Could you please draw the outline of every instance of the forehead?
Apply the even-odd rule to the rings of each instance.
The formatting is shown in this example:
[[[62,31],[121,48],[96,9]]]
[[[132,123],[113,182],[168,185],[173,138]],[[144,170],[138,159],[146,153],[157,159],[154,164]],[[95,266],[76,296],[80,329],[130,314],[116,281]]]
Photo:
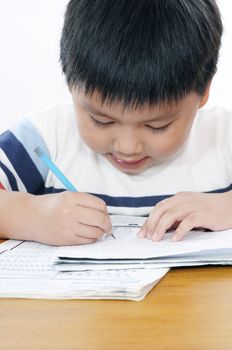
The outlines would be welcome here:
[[[129,118],[130,120],[133,115],[133,120],[160,120],[169,119],[181,113],[186,113],[191,106],[194,106],[197,100],[197,97],[195,93],[189,95],[183,98],[177,102],[168,103],[164,103],[157,105],[150,105],[146,104],[142,106],[130,107],[126,107],[120,102],[108,102],[102,99],[102,96],[97,92],[95,92],[91,95],[87,95],[82,92],[72,93],[74,103],[88,112],[98,115],[102,115],[111,117],[117,119],[121,118],[125,119]]]

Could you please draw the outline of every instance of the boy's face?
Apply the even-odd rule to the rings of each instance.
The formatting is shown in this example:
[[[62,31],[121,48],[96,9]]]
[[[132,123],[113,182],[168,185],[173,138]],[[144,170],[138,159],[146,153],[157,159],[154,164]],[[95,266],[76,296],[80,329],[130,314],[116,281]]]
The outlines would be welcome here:
[[[193,121],[198,109],[206,103],[208,96],[208,89],[204,97],[200,97],[197,93],[192,93],[182,99],[178,103],[156,106],[147,106],[140,109],[124,109],[121,103],[116,102],[110,105],[106,103],[102,103],[101,97],[96,91],[91,97],[80,92],[72,91],[72,95],[77,117],[78,126],[81,136],[88,146],[95,152],[101,154],[106,157],[111,164],[123,172],[131,174],[137,174],[154,165],[159,164],[175,156],[182,147],[190,131]]]

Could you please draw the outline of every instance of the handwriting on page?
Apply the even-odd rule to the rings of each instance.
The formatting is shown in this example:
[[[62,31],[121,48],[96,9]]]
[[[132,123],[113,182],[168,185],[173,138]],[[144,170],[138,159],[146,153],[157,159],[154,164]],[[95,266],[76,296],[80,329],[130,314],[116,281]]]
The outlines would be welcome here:
[[[187,237],[182,241],[175,243],[171,241],[172,233],[167,233],[163,241],[156,242],[143,238],[137,238],[138,228],[128,226],[128,221],[126,222],[125,218],[115,220],[113,228],[113,233],[116,239],[117,240],[107,239],[102,239],[93,244],[89,245],[78,246],[62,247],[58,249],[58,257],[62,257],[78,259],[78,258],[82,259],[86,258],[93,259],[148,259],[162,257],[173,257],[179,255],[225,248],[232,248],[232,230],[217,232],[194,231],[189,233]],[[131,217],[129,223],[134,221]],[[142,219],[144,223],[145,218]]]

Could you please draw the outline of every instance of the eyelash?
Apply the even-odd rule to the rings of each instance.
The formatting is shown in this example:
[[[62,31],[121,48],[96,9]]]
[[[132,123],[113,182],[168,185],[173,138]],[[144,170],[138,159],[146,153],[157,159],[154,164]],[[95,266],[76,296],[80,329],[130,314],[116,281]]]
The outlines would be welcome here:
[[[94,124],[96,126],[99,128],[107,128],[113,125],[115,123],[113,122],[108,122],[104,123],[97,120],[90,115],[91,120]],[[154,128],[148,125],[145,126],[153,133],[164,134],[167,130],[171,124],[171,123],[168,124],[162,127],[158,128]]]
[[[158,128],[154,128],[150,126],[146,125],[147,128],[149,128],[149,130],[153,133],[163,134],[168,130],[170,125],[172,124],[170,123],[162,127]]]
[[[106,128],[112,125],[113,124],[115,123],[113,122],[108,122],[104,123],[97,120],[90,115],[91,120],[94,124],[96,126],[100,128]]]

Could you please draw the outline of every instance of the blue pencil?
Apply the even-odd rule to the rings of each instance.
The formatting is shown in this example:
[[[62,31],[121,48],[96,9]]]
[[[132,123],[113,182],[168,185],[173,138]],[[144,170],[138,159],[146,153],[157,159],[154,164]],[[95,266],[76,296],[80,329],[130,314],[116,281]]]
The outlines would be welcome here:
[[[60,181],[68,190],[73,192],[77,192],[77,190],[75,187],[65,176],[59,169],[52,161],[48,156],[40,147],[36,147],[34,150],[34,151],[44,162],[48,167],[56,176]]]
[[[49,157],[41,148],[37,146],[34,150],[34,151],[39,157],[48,167],[55,175],[66,188],[70,191],[74,192],[78,192],[76,188],[66,177],[52,161]],[[110,236],[112,236],[115,240],[115,237],[111,232]]]

